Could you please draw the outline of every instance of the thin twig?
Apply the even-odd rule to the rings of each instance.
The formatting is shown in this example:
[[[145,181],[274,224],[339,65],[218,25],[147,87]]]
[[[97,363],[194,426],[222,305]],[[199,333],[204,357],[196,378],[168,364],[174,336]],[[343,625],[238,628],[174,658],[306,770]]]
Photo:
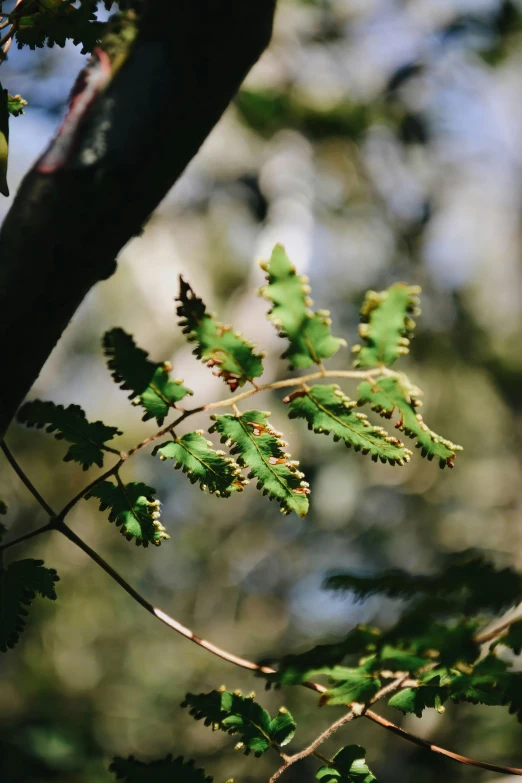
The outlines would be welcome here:
[[[0,447],[9,463],[20,479],[33,496],[50,517],[56,517],[52,509],[35,487],[21,468],[6,444],[4,440],[0,440]]]
[[[0,546],[0,552],[2,552],[21,543],[22,543],[49,531],[56,529],[54,521],[47,524],[37,529],[19,537],[11,541]]]
[[[452,752],[409,733],[380,715],[371,710],[365,711],[365,717],[377,724],[407,740],[423,748],[435,753],[446,757],[463,764],[474,767],[485,769],[502,774],[506,774],[518,776],[522,776],[522,769],[481,762],[465,756]]]
[[[94,480],[82,490],[70,501],[63,508],[58,515],[58,518],[62,520],[67,516],[72,509],[86,494],[100,483],[113,475],[115,475],[124,463],[125,459],[120,459],[118,463]]]
[[[510,628],[513,623],[522,622],[522,616],[517,616],[489,631],[485,631],[478,634],[475,639],[478,644],[483,644],[489,641],[493,641],[502,635]]]

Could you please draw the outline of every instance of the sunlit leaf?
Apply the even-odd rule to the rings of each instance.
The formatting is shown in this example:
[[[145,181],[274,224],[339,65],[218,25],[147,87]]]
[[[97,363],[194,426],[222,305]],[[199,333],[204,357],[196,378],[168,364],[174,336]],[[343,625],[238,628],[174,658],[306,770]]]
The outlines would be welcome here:
[[[335,667],[329,672],[331,684],[326,692],[320,696],[320,704],[337,705],[348,705],[354,703],[368,704],[381,687],[381,682],[372,670],[371,661],[369,666],[365,665],[355,668],[339,666]]]
[[[332,434],[335,441],[343,440],[348,447],[353,447],[355,451],[360,451],[364,454],[371,454],[374,461],[380,460],[384,463],[403,465],[409,461],[411,453],[396,437],[390,435],[381,427],[371,425],[366,416],[357,411],[357,404],[346,397],[337,385],[317,385],[305,390],[299,390],[288,396],[285,400],[290,406],[289,417],[305,419],[310,429],[317,433]]]
[[[316,772],[316,779],[322,783],[376,783],[377,779],[371,772],[366,762],[366,752],[364,748],[354,745],[345,747],[336,754],[333,759],[333,764],[324,765]]]
[[[308,510],[308,483],[304,481],[304,474],[299,471],[297,462],[291,459],[290,455],[284,451],[288,444],[281,440],[282,434],[274,431],[266,418],[269,414],[254,410],[236,416],[230,415],[213,416],[215,423],[210,431],[219,431],[222,441],[233,445],[231,451],[241,467],[247,466],[252,470],[248,477],[257,479],[257,488],[272,499],[276,499],[281,505],[283,513],[294,511],[301,517],[305,516]]]
[[[259,757],[272,746],[283,746],[289,743],[295,734],[296,726],[291,715],[285,708],[281,708],[277,716],[273,718],[251,697],[242,697],[239,692],[232,693],[224,689],[204,694],[187,694],[181,706],[188,707],[191,715],[197,720],[204,720],[205,726],[212,726],[213,730],[221,730],[232,735],[240,734],[240,742],[235,746],[247,755],[252,752]]]
[[[397,283],[385,291],[378,293],[372,290],[367,293],[361,311],[361,323],[359,327],[359,334],[364,341],[363,345],[354,346],[353,350],[356,354],[355,367],[373,367],[381,365],[391,366],[401,355],[408,353],[408,347],[415,324],[411,317],[421,312],[418,308],[420,289],[401,283]]]
[[[147,547],[149,543],[158,546],[164,541],[170,538],[160,520],[160,501],[155,498],[156,490],[140,482],[134,482],[124,485],[119,482],[115,484],[111,481],[104,481],[99,483],[85,495],[86,500],[93,497],[100,501],[100,511],[110,510],[109,521],[115,523],[120,529],[121,534],[128,540],[135,540],[136,545]]]
[[[422,417],[418,410],[421,404],[418,395],[419,391],[394,377],[377,378],[372,382],[363,382],[358,388],[359,400],[359,405],[370,404],[372,408],[382,416],[391,419],[396,409],[399,417],[395,427],[417,441],[416,445],[421,451],[422,456],[431,460],[437,457],[441,468],[447,467],[453,467],[457,452],[462,451],[462,447],[455,444],[431,431],[424,422]]]
[[[330,329],[331,322],[327,311],[311,312],[313,303],[309,296],[310,291],[307,278],[297,275],[296,271],[281,245],[277,245],[269,262],[262,264],[262,268],[267,272],[268,285],[264,286],[260,293],[273,304],[268,316],[279,332],[280,336],[288,340],[289,344],[281,358],[287,358],[292,368],[305,368],[329,358],[337,352],[341,346],[346,344],[344,340],[332,337]]]
[[[81,464],[85,471],[93,465],[103,467],[104,453],[107,449],[106,444],[116,436],[122,434],[117,428],[108,426],[100,421],[90,423],[81,407],[76,405],[70,405],[66,408],[47,401],[36,400],[25,403],[17,413],[17,421],[29,427],[44,428],[49,433],[54,433],[57,440],[64,440],[71,444],[63,461],[74,461]]]
[[[25,628],[28,610],[34,599],[38,596],[52,600],[56,599],[55,583],[60,580],[55,570],[46,568],[41,560],[28,559],[13,562],[5,569],[0,568],[0,650],[5,653],[10,648],[14,648]]]
[[[104,351],[113,377],[123,390],[131,390],[130,398],[134,405],[140,405],[145,411],[143,421],[155,418],[160,426],[171,409],[185,397],[194,393],[186,388],[180,379],[171,380],[169,374],[172,368],[169,363],[158,363],[150,361],[147,353],[136,345],[131,335],[127,334],[124,330],[117,328],[106,333],[103,342]]]
[[[214,374],[222,378],[232,391],[263,374],[263,354],[255,351],[255,346],[250,343],[230,326],[220,323],[207,311],[204,303],[184,280],[180,278],[179,306],[177,310],[183,332],[189,341],[197,344],[193,353],[209,367],[213,369]]]
[[[158,455],[161,460],[173,460],[175,469],[181,469],[188,477],[192,483],[199,482],[201,490],[207,490],[218,497],[228,498],[233,491],[242,491],[248,482],[241,472],[239,465],[221,451],[214,450],[212,443],[203,437],[203,431],[195,431],[157,446],[153,452],[153,456]]]

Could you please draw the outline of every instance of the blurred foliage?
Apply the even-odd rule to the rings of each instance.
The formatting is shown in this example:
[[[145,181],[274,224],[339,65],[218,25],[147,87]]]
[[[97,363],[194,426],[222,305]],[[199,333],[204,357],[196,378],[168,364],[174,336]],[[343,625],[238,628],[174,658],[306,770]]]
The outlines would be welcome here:
[[[238,493],[221,505],[169,471],[160,474],[146,455],[125,467],[125,482],[143,480],[158,487],[172,545],[139,553],[110,538],[94,504],[82,504],[72,520],[79,532],[150,599],[205,636],[242,654],[274,660],[319,646],[350,646],[348,632],[357,626],[396,627],[405,599],[373,594],[363,603],[320,590],[325,574],[349,572],[361,578],[391,571],[433,579],[448,566],[446,556],[480,546],[496,567],[520,570],[522,319],[520,265],[520,55],[520,3],[494,0],[318,1],[281,0],[273,44],[212,138],[140,238],[122,253],[119,273],[89,296],[41,377],[33,394],[66,405],[77,400],[91,421],[111,421],[136,443],[148,432],[104,376],[99,359],[98,335],[120,323],[161,362],[166,356],[192,387],[206,391],[193,404],[223,397],[222,382],[198,375],[175,325],[174,304],[178,273],[184,273],[211,308],[268,347],[264,369],[271,380],[287,374],[279,361],[280,341],[260,325],[251,294],[262,281],[252,275],[248,259],[267,256],[275,241],[283,241],[294,263],[311,278],[317,300],[330,306],[338,332],[356,340],[359,304],[366,288],[383,290],[398,279],[423,285],[423,316],[405,368],[426,392],[426,418],[436,432],[448,432],[467,449],[456,472],[440,474],[420,459],[399,470],[372,464],[297,425],[286,430],[293,451],[314,490],[307,522],[277,514],[253,492]],[[187,691],[211,690],[223,679],[248,692],[253,679],[153,623],[79,552],[55,535],[26,544],[19,557],[41,557],[58,569],[62,582],[59,611],[51,601],[35,602],[28,627],[16,650],[4,657],[0,681],[2,773],[8,783],[110,783],[109,758],[134,753],[145,762],[179,747],[221,782],[232,776],[243,783],[267,780],[278,762],[267,754],[257,762],[228,750],[223,734],[200,731],[176,708]],[[56,125],[82,58],[70,45],[25,56],[13,46],[3,68],[2,84],[23,95],[29,106],[11,127],[11,191]],[[403,727],[458,752],[500,763],[519,763],[520,728],[504,707],[477,707],[449,698],[444,716],[433,709],[404,717]],[[446,774],[456,783],[470,779],[469,770],[399,741],[366,721],[349,726],[349,741],[372,749],[370,767],[379,780],[433,783]],[[60,465],[64,449],[51,438],[13,426],[8,442],[53,507],[66,502],[86,481],[74,465]],[[27,532],[46,520],[6,468],[0,476],[0,495],[9,504],[12,535]],[[299,725],[303,746],[330,722],[335,711],[309,709],[307,692],[289,688],[284,699]],[[312,779],[317,767],[305,761],[284,773],[288,783]],[[517,637],[497,652],[518,670]],[[281,429],[286,411],[271,398],[272,422]],[[281,693],[267,693],[263,704],[274,715],[281,702]],[[497,780],[491,773],[473,770],[473,780]],[[398,723],[401,711],[386,712]]]

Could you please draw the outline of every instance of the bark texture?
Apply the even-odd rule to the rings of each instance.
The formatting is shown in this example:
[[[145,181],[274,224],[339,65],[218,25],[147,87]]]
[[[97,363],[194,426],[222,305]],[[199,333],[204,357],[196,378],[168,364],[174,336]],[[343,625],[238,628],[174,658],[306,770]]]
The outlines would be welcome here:
[[[36,164],[25,177],[0,232],[0,343],[2,375],[0,379],[0,438],[4,434],[17,409],[37,377],[50,352],[90,288],[115,272],[115,258],[123,246],[135,235],[190,162],[235,95],[244,78],[270,41],[276,0],[150,0],[129,56],[105,90],[95,99],[80,130],[72,159],[52,174],[39,174]]]

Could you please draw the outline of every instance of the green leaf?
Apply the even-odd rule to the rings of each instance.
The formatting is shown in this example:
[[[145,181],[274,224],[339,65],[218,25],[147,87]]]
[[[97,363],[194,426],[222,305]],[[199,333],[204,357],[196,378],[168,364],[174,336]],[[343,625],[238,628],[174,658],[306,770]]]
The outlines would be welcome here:
[[[352,350],[358,355],[354,363],[356,367],[373,367],[381,365],[391,366],[401,355],[409,353],[408,347],[415,323],[410,316],[421,313],[418,308],[420,288],[409,286],[403,283],[397,283],[385,291],[378,293],[374,291],[367,292],[361,311],[361,323],[358,331],[365,344],[354,346]]]
[[[498,612],[522,602],[522,575],[510,568],[499,568],[485,559],[483,555],[471,550],[448,558],[446,565],[433,575],[415,575],[399,570],[391,570],[375,576],[366,576],[348,573],[333,574],[325,580],[325,589],[353,593],[355,600],[364,600],[376,594],[383,595],[391,598],[412,599],[422,594],[436,596],[440,599],[447,599],[449,607],[455,612],[460,611],[466,614],[487,610]]]
[[[9,114],[15,117],[24,114],[24,110],[27,105],[27,101],[18,94],[14,95],[8,95],[8,108]]]
[[[147,763],[139,761],[132,756],[126,759],[116,757],[108,769],[118,780],[122,780],[126,783],[212,783],[213,778],[209,776],[201,769],[196,769],[194,760],[187,761],[181,756],[174,759],[171,754],[164,759]]]
[[[431,431],[424,422],[418,410],[421,404],[418,398],[419,391],[394,377],[376,379],[373,383],[363,382],[358,388],[359,400],[359,405],[370,404],[373,410],[388,419],[392,417],[396,408],[399,414],[399,419],[395,427],[417,441],[416,446],[420,449],[422,456],[429,459],[438,458],[440,467],[454,467],[456,452],[462,451],[462,447],[455,444]]]
[[[257,758],[272,746],[284,746],[289,743],[295,734],[296,726],[291,714],[285,708],[281,708],[278,715],[272,719],[267,711],[254,701],[254,696],[243,698],[239,692],[232,693],[225,690],[213,691],[206,694],[187,694],[181,706],[190,708],[190,714],[197,720],[204,720],[205,726],[212,726],[213,730],[221,730],[231,735],[240,734],[241,738],[235,749],[244,750],[246,755],[253,752]]]
[[[363,665],[357,668],[338,666],[333,668],[330,673],[330,679],[334,684],[320,697],[320,705],[327,704],[331,706],[340,705],[348,705],[354,703],[368,704],[381,687],[381,681]]]
[[[28,609],[37,595],[52,600],[56,599],[55,583],[60,580],[55,570],[44,567],[42,560],[27,559],[11,563],[7,569],[0,569],[0,648],[1,652],[7,652],[8,648],[14,648],[19,640],[20,635],[25,628]]]
[[[0,193],[8,198],[9,190],[7,182],[8,158],[9,146],[9,104],[8,91],[4,89],[0,82]]]
[[[213,416],[215,423],[210,431],[217,431],[222,435],[221,440],[229,445],[234,444],[231,452],[236,458],[240,466],[252,468],[248,478],[258,478],[257,488],[280,503],[282,512],[286,514],[295,511],[299,517],[304,517],[308,510],[308,483],[304,481],[304,474],[298,470],[298,462],[292,460],[289,454],[282,451],[288,444],[281,440],[282,434],[274,431],[266,418],[271,414],[253,410],[237,416],[229,415]]]
[[[262,675],[269,682],[274,682],[286,685],[294,685],[299,684],[319,674],[328,673],[348,656],[355,655],[360,658],[369,651],[374,651],[380,636],[380,631],[360,626],[350,632],[344,640],[331,644],[319,645],[304,653],[287,655],[278,661],[278,671],[271,674]]]
[[[32,49],[46,45],[50,47],[57,45],[63,48],[69,38],[75,45],[82,44],[82,55],[90,52],[99,40],[103,29],[104,25],[96,20],[96,7],[97,3],[92,0],[83,0],[79,7],[74,7],[71,3],[60,0],[39,0],[39,3],[21,5],[19,9],[14,9],[11,15],[12,19],[17,18],[18,26],[15,37],[19,48],[27,45]]]
[[[125,390],[131,390],[130,398],[134,405],[140,405],[145,411],[143,421],[155,418],[160,426],[172,408],[188,395],[193,395],[192,391],[184,387],[181,380],[171,380],[169,374],[172,368],[169,363],[156,363],[149,360],[147,353],[136,345],[132,337],[119,327],[106,333],[103,340],[104,353],[108,359],[108,366],[115,381]]]
[[[17,421],[29,427],[46,428],[47,433],[54,433],[57,440],[64,440],[71,444],[63,461],[74,461],[81,464],[85,471],[93,465],[103,467],[104,453],[107,449],[106,443],[122,433],[115,427],[110,427],[99,421],[91,423],[86,419],[85,413],[80,406],[70,405],[66,408],[61,405],[39,400],[35,400],[26,403],[18,410]]]
[[[213,369],[215,375],[222,378],[232,391],[263,374],[263,354],[254,352],[255,347],[229,326],[216,321],[212,315],[206,311],[205,305],[184,280],[180,277],[180,291],[178,300],[180,304],[176,311],[180,319],[180,325],[189,342],[197,343],[193,353],[209,367]]]
[[[404,714],[414,714],[420,718],[425,708],[433,708],[440,712],[444,711],[443,703],[447,698],[447,689],[442,688],[437,685],[424,685],[417,688],[407,688],[393,695],[388,702],[389,706],[393,707],[399,710]]]
[[[134,539],[137,546],[147,547],[149,543],[159,546],[162,541],[170,538],[160,520],[160,502],[155,498],[156,490],[140,482],[134,482],[124,485],[119,482],[115,484],[110,481],[103,481],[98,484],[85,495],[85,499],[96,498],[100,501],[100,511],[110,509],[109,521],[115,523],[120,529],[120,533],[129,541]]]
[[[281,357],[288,359],[292,369],[309,367],[315,363],[318,364],[334,355],[342,345],[346,345],[345,341],[332,336],[330,330],[331,322],[327,311],[311,312],[313,303],[309,296],[310,289],[307,278],[298,276],[282,245],[276,245],[270,261],[262,264],[262,269],[268,273],[268,284],[260,290],[261,295],[274,304],[267,315],[282,337],[289,341],[289,345]]]
[[[346,397],[337,385],[317,385],[305,390],[298,390],[283,400],[290,405],[289,417],[306,419],[310,430],[327,435],[332,433],[335,441],[343,440],[347,447],[353,447],[355,451],[360,451],[364,454],[371,454],[373,461],[402,465],[409,462],[411,453],[396,437],[390,436],[380,427],[371,426],[365,415],[354,410],[358,404]]]
[[[366,763],[366,752],[364,748],[354,745],[344,747],[334,756],[332,765],[328,764],[321,767],[316,774],[316,779],[322,783],[377,783],[377,779],[371,772]]]
[[[208,490],[211,494],[215,493],[217,497],[229,497],[233,491],[242,491],[249,481],[242,475],[240,467],[222,451],[214,451],[212,443],[203,437],[203,431],[199,430],[167,442],[156,447],[153,452],[153,456],[159,455],[161,460],[172,459],[175,463],[175,469],[182,469],[192,483],[199,482],[202,490]]]

